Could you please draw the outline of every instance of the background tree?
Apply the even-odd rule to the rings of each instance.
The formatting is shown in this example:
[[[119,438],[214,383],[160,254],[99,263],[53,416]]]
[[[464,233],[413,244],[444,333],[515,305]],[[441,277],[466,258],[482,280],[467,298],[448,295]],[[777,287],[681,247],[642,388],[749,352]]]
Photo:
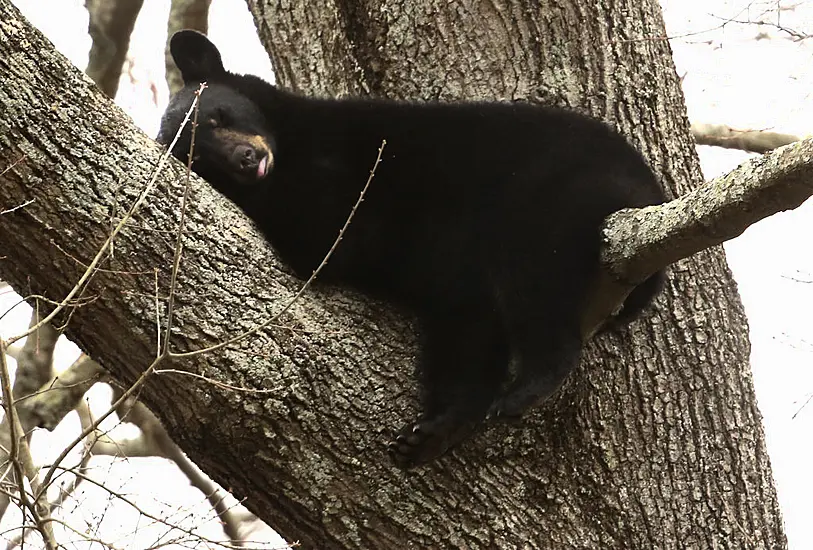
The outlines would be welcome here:
[[[582,367],[555,401],[530,418],[522,430],[496,427],[436,466],[405,478],[381,462],[384,448],[369,426],[397,425],[400,404],[415,404],[410,388],[392,408],[390,402],[407,377],[408,367],[391,376],[398,358],[410,353],[396,333],[365,331],[365,322],[395,327],[345,294],[322,294],[293,308],[293,318],[317,333],[280,331],[269,345],[283,357],[275,373],[243,354],[206,359],[219,380],[257,379],[256,374],[286,383],[273,398],[222,394],[208,385],[182,393],[162,376],[146,394],[195,457],[242,493],[251,492],[253,506],[289,534],[322,546],[386,546],[408,538],[420,546],[438,544],[579,547],[695,544],[780,547],[782,535],[747,369],[744,320],[731,287],[704,273],[726,273],[719,254],[706,253],[677,265],[669,291],[649,324],[640,323],[629,333],[605,336],[589,349]],[[258,13],[277,23],[287,14],[291,25],[274,29],[277,73],[301,89],[360,92],[403,97],[461,97],[542,98],[602,115],[630,135],[673,189],[676,181],[699,180],[675,77],[664,42],[638,40],[660,34],[657,6],[629,2],[606,12],[599,6],[580,6],[572,11],[528,13],[505,4],[489,15],[463,10],[453,15],[439,7],[369,14],[355,5],[292,8],[291,12]],[[234,266],[237,281],[253,281],[249,295],[207,297],[226,311],[179,312],[182,347],[217,338],[237,312],[251,311],[265,287],[284,294],[280,284],[298,285],[267,268],[270,259],[228,246],[235,235],[223,235],[224,243],[205,242],[205,255],[190,255],[181,285],[215,276],[195,264],[213,258]],[[132,380],[139,356],[148,363],[150,346],[136,338],[125,350],[103,349],[114,334],[99,334],[98,320],[128,319],[135,334],[149,335],[151,324],[142,318],[149,302],[129,296],[120,301],[106,293],[104,303],[76,309],[70,328],[101,362]],[[137,242],[140,254],[127,257],[129,274],[107,279],[106,284],[149,291],[134,267],[157,265],[168,250],[137,231],[116,245],[119,255]],[[53,259],[70,274],[77,266],[65,258],[87,258],[90,243],[68,243]],[[18,242],[43,238],[43,225],[27,229],[11,221],[0,232]],[[327,327],[358,319],[364,321],[349,335],[340,330],[331,342],[313,318],[323,318],[334,313]],[[167,227],[161,195],[144,216],[148,227]],[[11,196],[23,189],[21,172],[41,161],[34,157],[8,175]],[[31,276],[32,284],[57,292],[67,287],[44,273]],[[118,177],[139,171],[123,157],[116,171],[108,159],[95,159]],[[50,133],[29,120],[27,142],[41,145]],[[9,270],[13,282],[35,269],[23,261]],[[245,414],[261,410],[273,427],[261,429]],[[71,100],[99,108],[80,84]],[[214,424],[225,416],[242,427],[240,436]],[[304,49],[313,53],[312,66],[301,67],[302,58],[285,56]],[[16,112],[3,135],[13,135],[24,116]],[[207,191],[201,190],[200,215],[208,214]],[[334,30],[328,35],[302,23],[307,20]],[[485,20],[501,33],[477,34]],[[407,72],[404,60],[421,61]],[[17,142],[5,155],[25,148]],[[460,68],[460,73],[443,71],[442,66]],[[250,271],[241,260],[256,260]],[[265,276],[278,285],[264,287]]]
[[[131,37],[137,18],[143,5],[143,0],[85,0],[89,17],[88,32],[92,40],[86,72],[103,91],[112,98],[116,96]],[[192,29],[206,33],[208,28],[208,17],[211,0],[172,0],[167,24],[168,36],[181,29]],[[167,82],[171,93],[175,92],[182,86],[182,80],[167,52],[166,63]]]
[[[103,91],[112,98],[116,97],[123,65],[129,48],[130,38],[139,13],[143,4],[143,0],[85,0],[89,16],[88,32],[92,40],[86,72]]]

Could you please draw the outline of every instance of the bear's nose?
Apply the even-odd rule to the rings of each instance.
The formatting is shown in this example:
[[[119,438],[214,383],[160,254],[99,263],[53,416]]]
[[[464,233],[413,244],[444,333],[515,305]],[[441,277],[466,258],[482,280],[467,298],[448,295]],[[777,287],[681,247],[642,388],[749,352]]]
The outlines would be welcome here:
[[[256,154],[254,148],[248,145],[239,145],[236,146],[232,156],[233,161],[242,169],[254,168],[257,164]]]

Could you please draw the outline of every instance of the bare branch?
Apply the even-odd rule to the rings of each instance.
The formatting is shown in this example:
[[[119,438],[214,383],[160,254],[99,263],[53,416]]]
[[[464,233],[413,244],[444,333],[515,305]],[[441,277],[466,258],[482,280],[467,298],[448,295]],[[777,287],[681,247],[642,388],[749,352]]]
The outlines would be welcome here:
[[[5,351],[6,345],[5,340],[0,340],[0,385],[2,389],[3,403],[7,420],[5,423],[8,427],[10,444],[8,458],[13,468],[18,487],[18,493],[21,506],[31,514],[37,529],[40,533],[48,550],[57,550],[57,544],[54,536],[50,513],[43,494],[38,477],[38,471],[34,464],[25,434],[13,402],[11,382],[7,364]],[[24,480],[28,480],[33,496],[32,500]]]
[[[13,418],[8,412],[0,423],[0,460],[5,464],[14,458],[8,455],[14,447],[14,427],[10,422],[19,416],[21,431],[25,438],[26,442],[30,442],[30,418],[27,412],[20,409],[17,404],[20,399],[32,394],[51,378],[53,369],[53,353],[59,334],[50,324],[45,324],[27,338],[25,343],[16,355],[17,365],[14,384],[10,394],[13,400],[4,401],[4,407],[8,410],[12,408],[9,404],[14,403],[15,414]],[[0,496],[0,517],[4,516],[10,502],[9,498],[4,494]],[[33,307],[30,326],[36,326],[41,316],[38,307]],[[3,349],[3,368],[5,368],[5,355],[11,355],[4,344]],[[20,483],[13,469],[10,473],[13,482]]]
[[[58,497],[48,504],[49,513],[53,515],[67,500],[76,490],[85,478],[87,474],[87,467],[92,455],[88,437],[86,440],[81,459],[77,467],[74,469],[77,473],[72,482],[65,487],[61,487]],[[76,410],[84,427],[93,421],[88,404],[82,400]],[[15,538],[9,541],[5,550],[12,550],[22,545],[25,540],[27,531],[22,528],[20,534]]]
[[[191,118],[197,119],[200,95],[206,86],[202,83],[196,93],[195,97],[168,149],[161,159],[147,186],[143,188],[123,219],[114,228],[80,279],[69,292],[67,299],[72,298],[90,277],[101,259],[104,252],[112,243],[117,234],[143,203],[155,185],[164,163],[184,128]],[[72,449],[89,435],[94,432],[100,423],[111,414],[126,400],[135,394],[151,375],[155,369],[167,355],[166,347],[163,353],[157,356],[130,387],[125,391],[121,395],[102,416],[91,425],[83,429],[79,436],[62,451],[52,467],[47,471],[42,483],[43,492],[47,490],[56,472],[56,468]],[[173,279],[169,291],[170,300],[174,297],[177,281],[175,277],[180,263],[183,222],[178,228],[178,234],[173,259]],[[185,213],[188,194],[190,171],[192,157],[190,156],[186,172],[186,183],[184,192],[182,213]],[[37,328],[55,315],[55,310],[47,317],[32,327]],[[167,318],[171,319],[171,313]],[[37,493],[37,499],[41,494]]]
[[[799,136],[758,130],[738,130],[725,125],[698,124],[691,125],[692,133],[698,145],[707,145],[758,153],[764,153],[777,148],[800,140]]]
[[[11,213],[16,211],[29,205],[33,203],[34,199],[31,199],[20,204],[12,207],[5,210],[0,211],[0,215]]]
[[[12,344],[16,341],[33,333],[45,324],[50,322],[60,312],[66,307],[73,303],[75,297],[82,292],[83,288],[95,273],[97,268],[110,249],[117,236],[143,204],[155,187],[172,149],[179,138],[182,130],[188,122],[198,107],[198,95],[196,95],[180,126],[179,130],[158,162],[148,182],[141,189],[136,199],[119,222],[112,230],[103,244],[98,250],[92,261],[88,263],[82,275],[60,303],[51,304],[55,306],[49,314],[30,327],[26,332],[9,339],[8,344]],[[201,85],[201,90],[206,86]]]
[[[806,40],[812,36],[808,33],[787,27],[778,22],[755,19],[724,18],[717,16],[712,16],[718,19],[724,19],[724,24],[731,23],[736,23],[746,25],[754,25],[758,27],[768,27],[779,31],[788,35],[788,38],[796,42]],[[777,16],[781,11],[782,10],[777,10]],[[762,38],[758,34],[757,39]],[[761,15],[768,15],[767,12]]]

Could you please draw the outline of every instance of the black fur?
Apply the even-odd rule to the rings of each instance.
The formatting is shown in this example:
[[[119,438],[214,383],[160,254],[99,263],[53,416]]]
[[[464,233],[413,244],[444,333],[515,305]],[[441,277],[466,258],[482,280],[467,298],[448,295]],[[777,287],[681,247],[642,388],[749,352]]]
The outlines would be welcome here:
[[[598,268],[601,221],[614,210],[663,202],[663,194],[648,166],[626,140],[601,122],[566,110],[516,103],[400,103],[366,99],[326,100],[295,96],[254,77],[225,72],[218,50],[204,35],[182,30],[171,39],[171,51],[187,85],[171,101],[162,121],[159,141],[166,144],[173,138],[201,80],[209,84],[202,96],[193,169],[246,212],[265,234],[282,259],[302,277],[310,276],[332,245],[367,179],[383,139],[387,144],[366,198],[319,280],[349,286],[401,305],[418,316],[422,341],[420,364],[423,415],[404,427],[389,448],[395,463],[405,468],[432,460],[470,435],[488,414],[517,416],[552,394],[577,364],[582,344],[580,321],[587,289]],[[622,315],[629,319],[644,308],[658,289],[659,273],[632,294]],[[189,149],[189,130],[172,153],[185,162]]]

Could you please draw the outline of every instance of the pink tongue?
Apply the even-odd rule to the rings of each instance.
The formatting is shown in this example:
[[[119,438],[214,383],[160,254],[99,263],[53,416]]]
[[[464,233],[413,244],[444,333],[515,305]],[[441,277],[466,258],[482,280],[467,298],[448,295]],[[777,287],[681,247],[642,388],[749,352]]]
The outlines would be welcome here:
[[[268,156],[265,156],[260,162],[257,169],[256,175],[258,179],[264,178],[267,172]]]

